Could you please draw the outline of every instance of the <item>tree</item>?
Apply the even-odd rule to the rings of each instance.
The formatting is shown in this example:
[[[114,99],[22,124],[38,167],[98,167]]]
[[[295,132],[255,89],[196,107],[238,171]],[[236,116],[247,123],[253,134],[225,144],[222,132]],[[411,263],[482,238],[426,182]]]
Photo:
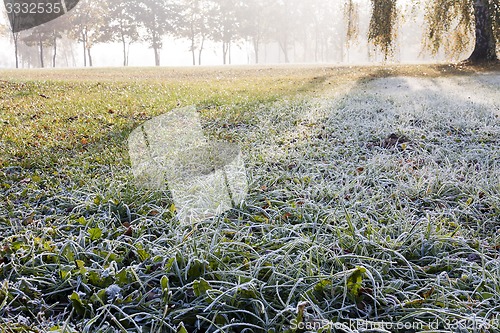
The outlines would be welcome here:
[[[69,29],[69,20],[65,17],[60,17],[60,18],[53,20],[31,29],[27,30],[22,40],[27,46],[37,46],[39,53],[40,67],[45,67],[44,56],[44,48],[48,46],[52,46],[52,67],[56,67],[57,49],[57,41],[63,37],[62,33]]]
[[[137,15],[138,7],[137,1],[133,0],[108,0],[108,15],[110,20],[108,24],[104,24],[101,30],[102,33],[99,41],[106,42],[110,41],[122,43],[123,61],[123,66],[128,66],[129,54],[129,49],[131,44],[138,41],[140,39],[139,30],[139,23],[136,16]]]
[[[242,38],[241,28],[242,16],[244,10],[243,1],[225,0],[213,0],[216,7],[215,11],[217,14],[214,18],[214,29],[212,29],[212,40],[222,43],[223,64],[231,63],[231,47],[233,43]]]
[[[428,0],[424,2],[426,9],[427,33],[426,32],[427,46],[435,53],[442,47],[447,45],[449,50],[460,51],[465,50],[469,44],[469,40],[474,39],[474,50],[467,60],[471,63],[477,63],[487,61],[497,61],[497,43],[500,38],[500,0]],[[370,24],[369,40],[383,51],[386,56],[390,54],[392,43],[396,35],[395,29],[397,18],[397,0],[372,0],[372,16]],[[450,33],[454,38],[449,38]]]
[[[39,54],[39,50],[37,46],[32,47],[20,42],[18,48],[19,65],[23,68],[30,68],[34,66],[34,64],[38,64],[39,67],[39,61],[40,63]],[[24,35],[26,31],[22,31],[20,37],[20,41]]]
[[[259,55],[261,44],[267,41],[272,17],[270,9],[271,7],[268,1],[262,0],[248,0],[242,5],[244,6],[243,11],[248,14],[242,17],[241,27],[242,35],[251,41],[255,57],[255,63],[259,64]]]
[[[68,31],[70,37],[82,43],[83,49],[84,67],[87,67],[87,58],[88,60],[88,65],[92,68],[93,62],[91,52],[93,45],[102,41],[103,28],[106,23],[104,21],[108,16],[108,9],[107,2],[90,0],[81,0],[76,8],[68,14],[68,16],[72,29]]]
[[[214,28],[212,22],[216,13],[214,3],[208,0],[183,0],[182,5],[182,9],[180,13],[180,24],[176,31],[177,35],[183,38],[187,38],[190,42],[190,51],[192,54],[192,64],[196,66],[196,51],[198,51],[198,64],[201,65],[201,57],[206,39],[209,37],[210,29]]]
[[[349,51],[351,44],[357,40],[359,36],[359,4],[353,0],[349,0],[345,2],[344,11],[344,16],[346,23],[347,21],[347,26],[345,32],[345,46],[347,50],[347,56],[349,59]]]
[[[15,62],[16,69],[17,68],[19,68],[19,46],[20,32],[15,32],[11,31],[11,37],[14,44]]]
[[[160,66],[160,51],[163,46],[163,37],[169,33],[173,32],[176,25],[178,25],[177,19],[178,19],[179,8],[174,3],[169,0],[144,0],[139,2],[138,3],[138,8],[137,17],[141,25],[146,32],[143,38],[154,51],[155,62],[155,66]]]
[[[7,36],[9,31],[6,25],[5,25],[1,23],[0,24],[0,37]]]
[[[10,34],[11,39],[14,45],[15,64],[16,68],[19,68],[19,43],[21,35],[21,32],[14,29],[15,23],[16,22],[12,22],[12,23],[7,25],[7,28],[2,29],[2,34],[6,34],[4,33]],[[12,16],[12,19],[15,19],[15,16]]]
[[[273,7],[273,12],[275,13],[275,17],[272,23],[271,28],[271,32],[273,39],[277,41],[285,59],[285,63],[290,63],[289,50],[292,43],[293,37],[293,33],[296,27],[297,27],[296,20],[293,19],[294,9],[295,9],[294,2],[296,1],[290,1],[286,0],[284,1],[276,2]]]
[[[23,43],[28,46],[32,47],[36,46],[38,50],[39,60],[39,65],[42,69],[45,67],[44,62],[44,45],[45,47],[50,39],[51,39],[47,31],[40,27],[36,27],[31,29],[27,35],[22,38]]]
[[[343,54],[345,39],[343,35],[342,5],[339,1],[329,1],[315,0],[310,3],[304,4],[300,7],[302,12],[302,22],[310,22],[309,26],[305,25],[311,31],[303,31],[304,37],[303,44],[305,49],[313,46],[313,57],[314,61],[331,61],[331,52],[336,46]],[[352,16],[349,21],[353,22],[353,27],[357,22],[356,18]],[[335,41],[340,39],[340,43],[335,46]],[[305,56],[303,61],[307,61]],[[352,39],[355,39],[354,34]],[[314,45],[309,46],[310,43]]]

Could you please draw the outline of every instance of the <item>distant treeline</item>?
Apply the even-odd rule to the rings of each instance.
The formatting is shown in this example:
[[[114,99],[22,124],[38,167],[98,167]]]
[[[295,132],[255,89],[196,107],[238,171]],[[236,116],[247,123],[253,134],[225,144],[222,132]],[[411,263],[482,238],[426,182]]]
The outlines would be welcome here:
[[[16,66],[39,67],[56,66],[58,47],[67,48],[76,42],[80,43],[83,56],[83,66],[93,66],[92,48],[99,43],[120,43],[122,47],[123,66],[128,66],[130,45],[134,43],[146,43],[152,50],[155,65],[160,66],[160,55],[165,37],[181,38],[189,41],[193,66],[202,63],[202,56],[208,42],[221,43],[222,64],[231,64],[231,49],[241,44],[251,45],[253,63],[261,62],[262,50],[266,45],[273,44],[279,48],[280,59],[285,62],[319,62],[344,61],[350,47],[362,37],[369,57],[378,51],[385,59],[394,53],[396,46],[403,45],[405,49],[424,40],[424,46],[435,54],[442,48],[449,55],[460,57],[474,46],[470,61],[496,60],[497,42],[500,38],[500,0],[457,1],[441,0],[408,1],[388,0],[153,0],[80,0],[77,6],[67,14],[57,19],[32,29],[18,33],[9,32],[14,45]],[[408,17],[415,19],[409,33],[401,38],[402,26],[409,21]],[[51,57],[51,64],[47,64],[47,52]],[[9,34],[8,26],[3,28],[4,34]],[[72,63],[77,64],[72,51]],[[65,53],[67,65],[69,56]],[[425,6],[415,10],[420,5]]]
[[[222,64],[231,64],[231,48],[245,41],[252,48],[252,62],[259,63],[264,45],[271,43],[279,47],[281,61],[288,62],[292,60],[303,62],[331,61],[342,57],[343,50],[349,46],[349,41],[356,37],[357,31],[351,21],[358,20],[359,13],[355,11],[351,1],[311,0],[307,1],[291,0],[247,0],[243,1],[225,0],[109,0],[105,1],[81,0],[74,10],[55,20],[32,29],[18,33],[10,33],[15,47],[16,66],[40,67],[57,66],[58,47],[62,48],[67,47],[68,43],[79,42],[83,51],[83,66],[93,66],[92,49],[98,43],[120,42],[122,46],[123,65],[128,66],[130,45],[134,43],[146,43],[152,50],[155,65],[160,66],[160,52],[163,46],[163,39],[167,36],[189,40],[193,65],[201,64],[203,52],[209,41],[221,44]],[[52,63],[47,63],[50,56]]]

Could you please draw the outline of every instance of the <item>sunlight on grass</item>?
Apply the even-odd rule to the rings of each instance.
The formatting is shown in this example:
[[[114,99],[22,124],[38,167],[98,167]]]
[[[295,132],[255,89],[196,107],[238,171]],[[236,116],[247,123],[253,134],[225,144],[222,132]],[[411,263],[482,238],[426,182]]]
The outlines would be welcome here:
[[[91,332],[181,332],[181,326],[190,332],[297,332],[292,323],[314,324],[324,320],[341,323],[362,319],[377,322],[423,323],[421,331],[436,321],[445,332],[453,322],[468,332],[474,319],[493,324],[500,301],[500,267],[498,263],[500,199],[499,166],[500,125],[498,115],[499,74],[451,73],[439,79],[439,67],[410,67],[346,69],[308,68],[302,71],[292,68],[265,71],[238,69],[170,72],[101,70],[93,74],[68,71],[56,82],[57,71],[33,72],[34,81],[22,79],[23,75],[9,72],[9,81],[0,81],[0,288],[0,329],[21,332],[40,330]],[[127,154],[127,137],[136,126],[177,106],[196,105],[207,137],[241,145],[249,178],[249,195],[243,204],[221,215],[189,226],[177,221],[175,207],[168,191],[151,191],[135,188]],[[484,99],[467,98],[479,91]],[[347,325],[345,332],[356,331]]]

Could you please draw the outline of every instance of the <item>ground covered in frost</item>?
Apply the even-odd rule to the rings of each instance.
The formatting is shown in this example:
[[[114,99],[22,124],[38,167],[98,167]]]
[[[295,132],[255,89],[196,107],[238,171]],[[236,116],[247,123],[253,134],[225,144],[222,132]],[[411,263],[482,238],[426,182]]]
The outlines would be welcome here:
[[[289,69],[280,75],[261,67],[254,76],[246,70],[204,72],[199,80],[185,73],[179,84],[171,73],[153,82],[110,82],[105,75],[79,81],[71,76],[65,81],[27,80],[15,75],[0,84],[0,123],[4,123],[0,138],[0,329],[9,332],[37,332],[49,330],[64,332],[291,332],[316,331],[361,332],[373,328],[405,332],[439,330],[450,332],[498,331],[500,298],[500,177],[500,76],[497,71],[473,73],[425,68]],[[176,105],[197,105],[206,136],[239,144],[244,152],[250,190],[243,204],[215,218],[187,226],[177,222],[169,192],[147,191],[134,186],[127,154],[126,136],[140,123]]]

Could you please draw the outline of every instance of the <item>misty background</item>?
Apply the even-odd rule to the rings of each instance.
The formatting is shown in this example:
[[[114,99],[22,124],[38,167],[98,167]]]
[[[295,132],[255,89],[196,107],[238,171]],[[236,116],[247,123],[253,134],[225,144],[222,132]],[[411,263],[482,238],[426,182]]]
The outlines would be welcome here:
[[[257,0],[240,1],[222,0],[145,0],[140,2],[111,0],[103,1],[81,0],[77,6],[64,16],[35,28],[14,34],[10,30],[5,7],[0,5],[0,68],[16,68],[16,43],[17,45],[17,67],[22,68],[110,66],[185,66],[194,65],[304,63],[358,64],[386,61],[406,63],[448,61],[462,58],[464,54],[432,54],[425,50],[422,42],[426,29],[424,17],[425,9],[410,1],[398,1],[397,35],[391,55],[387,58],[369,43],[367,37],[372,7],[369,0],[273,0],[269,1]]]

